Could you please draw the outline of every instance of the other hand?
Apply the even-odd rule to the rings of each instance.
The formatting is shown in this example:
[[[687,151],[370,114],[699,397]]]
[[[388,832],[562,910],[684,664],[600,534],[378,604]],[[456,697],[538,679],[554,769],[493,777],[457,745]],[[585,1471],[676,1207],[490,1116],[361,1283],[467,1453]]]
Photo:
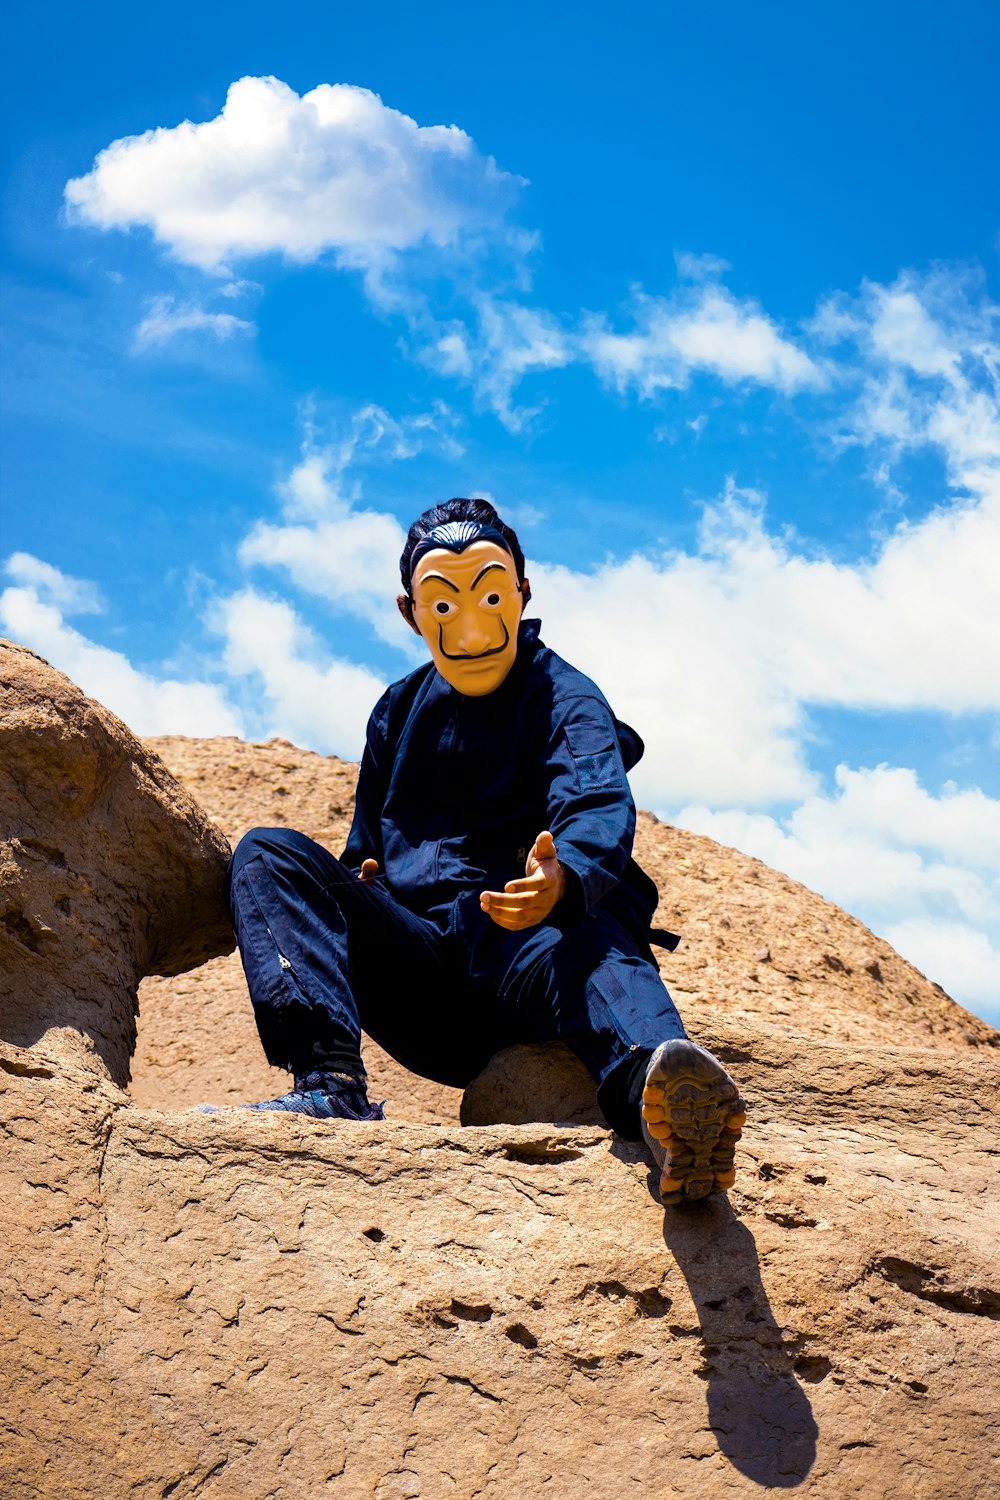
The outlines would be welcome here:
[[[481,907],[498,925],[513,931],[531,927],[544,921],[565,893],[566,883],[565,873],[557,857],[554,839],[549,831],[543,831],[538,836],[527,857],[525,877],[506,883],[503,892],[483,891],[480,898]]]
[[[361,867],[358,878],[362,883],[369,883],[374,880],[378,872],[379,866],[376,860],[370,858],[362,861]]]

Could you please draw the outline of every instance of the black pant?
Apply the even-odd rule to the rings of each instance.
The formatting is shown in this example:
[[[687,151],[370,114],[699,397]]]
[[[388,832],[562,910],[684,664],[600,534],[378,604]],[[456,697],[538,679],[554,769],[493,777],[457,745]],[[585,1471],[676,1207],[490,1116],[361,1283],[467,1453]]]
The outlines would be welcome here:
[[[489,962],[470,974],[470,955],[454,934],[398,904],[381,883],[363,883],[324,849],[301,833],[280,828],[252,830],[239,844],[230,866],[230,898],[235,926],[259,1032],[269,1062],[301,1075],[325,1066],[359,1072],[361,1028],[409,1070],[450,1086],[465,1087],[499,1050],[518,1042],[564,1041],[588,1067],[609,1122],[627,1136],[637,1133],[634,1110],[617,1103],[624,1075],[663,1040],[686,1033],[649,950],[615,919],[598,910],[565,930],[547,923],[519,932],[490,931]]]

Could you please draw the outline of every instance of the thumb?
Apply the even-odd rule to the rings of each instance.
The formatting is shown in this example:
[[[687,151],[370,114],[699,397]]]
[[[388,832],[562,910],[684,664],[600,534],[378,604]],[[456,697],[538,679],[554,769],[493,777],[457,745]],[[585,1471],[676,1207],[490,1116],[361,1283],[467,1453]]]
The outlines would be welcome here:
[[[555,844],[552,834],[547,830],[540,833],[535,841],[534,852],[537,861],[548,861],[557,857]]]
[[[366,882],[371,881],[376,875],[379,869],[378,862],[373,859],[369,858],[362,861],[359,877],[361,881]]]

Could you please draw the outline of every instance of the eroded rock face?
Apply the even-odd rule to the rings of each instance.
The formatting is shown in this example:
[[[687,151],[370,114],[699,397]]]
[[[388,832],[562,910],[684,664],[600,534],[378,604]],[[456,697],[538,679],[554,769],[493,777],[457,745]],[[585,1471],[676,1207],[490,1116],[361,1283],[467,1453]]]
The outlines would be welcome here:
[[[220,957],[174,980],[146,980],[131,1099],[75,1056],[0,1044],[0,1495],[3,1500],[295,1500],[328,1492],[348,1500],[672,1495],[709,1500],[786,1490],[823,1499],[979,1500],[999,1489],[1000,1283],[996,1252],[999,1062],[990,1033],[845,914],[744,857],[643,820],[644,861],[664,883],[663,925],[683,928],[686,946],[663,962],[691,1032],[719,1054],[751,1105],[731,1195],[664,1211],[642,1150],[593,1124],[593,1092],[575,1059],[549,1049],[511,1049],[466,1092],[458,1125],[458,1093],[421,1082],[369,1049],[375,1089],[390,1098],[387,1122],[330,1124],[237,1110],[193,1115],[181,1104],[259,1098],[286,1084],[261,1056],[237,960]],[[234,836],[253,823],[299,825],[338,852],[345,836],[354,770],[285,745],[162,741],[177,770]]]
[[[1000,1285],[995,1250],[995,1151],[1000,1069],[991,1057],[759,1040],[751,1043],[716,1041],[754,1108],[742,1145],[739,1184],[729,1198],[664,1212],[639,1149],[591,1126],[332,1125],[234,1110],[214,1116],[126,1108],[112,1091],[18,1070],[19,1056],[1,1053],[0,1116],[9,1132],[0,1171],[0,1209],[5,1225],[0,1417],[6,1496],[159,1500],[163,1496],[295,1500],[327,1490],[352,1500],[410,1497],[671,1495],[707,1500],[789,1489],[806,1496],[978,1500],[995,1491],[1000,1367]]]
[[[116,1083],[127,1083],[135,1033],[134,1011],[137,982],[147,974],[174,975],[234,946],[222,892],[228,851],[226,839],[161,763],[122,723],[34,654],[8,642],[0,642],[0,1038],[20,1046],[40,1045],[45,1052],[80,1052],[82,1038]]]

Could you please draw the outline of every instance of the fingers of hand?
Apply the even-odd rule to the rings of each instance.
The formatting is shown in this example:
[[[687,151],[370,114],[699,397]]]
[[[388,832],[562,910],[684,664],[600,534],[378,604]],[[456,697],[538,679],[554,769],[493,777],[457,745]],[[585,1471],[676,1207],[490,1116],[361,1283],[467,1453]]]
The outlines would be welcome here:
[[[541,892],[550,881],[550,877],[543,870],[539,869],[529,875],[506,883],[504,893],[520,893],[535,894]]]
[[[509,930],[518,930],[538,924],[547,916],[553,903],[546,895],[537,893],[509,893],[483,892],[480,899],[481,908],[499,925]]]
[[[502,893],[489,893],[488,907],[492,910],[499,910],[511,913],[520,912],[531,908],[539,904],[540,891],[508,892]]]

